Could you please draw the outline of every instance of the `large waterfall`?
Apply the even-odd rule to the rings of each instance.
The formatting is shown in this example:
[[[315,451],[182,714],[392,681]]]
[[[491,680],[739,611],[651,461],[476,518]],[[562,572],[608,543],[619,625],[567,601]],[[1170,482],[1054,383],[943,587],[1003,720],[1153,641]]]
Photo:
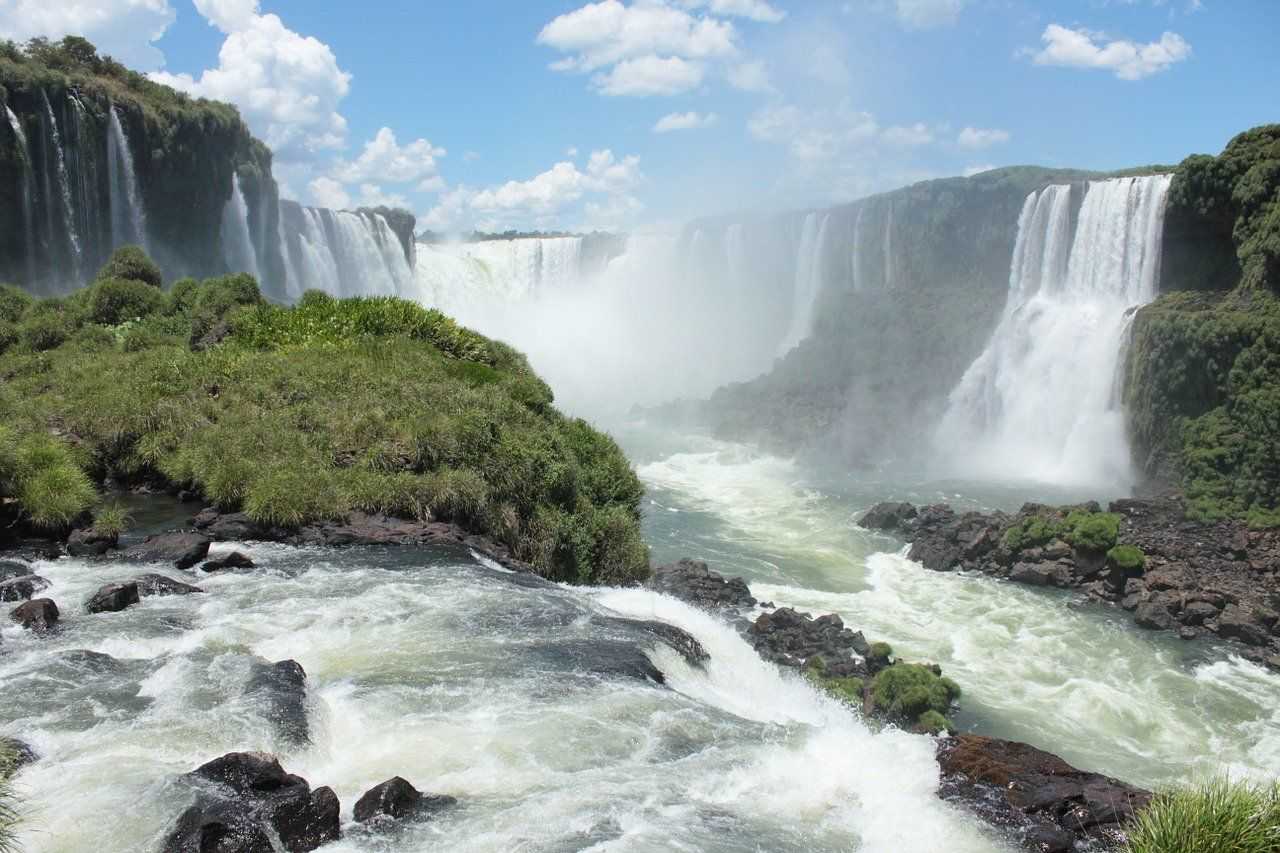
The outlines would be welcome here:
[[[238,174],[233,174],[232,192],[224,208],[221,233],[227,266],[232,272],[246,272],[256,277],[259,275],[257,252],[251,237],[248,206],[241,188]]]
[[[71,181],[66,162],[66,152],[52,107],[47,96],[43,96],[47,122],[44,127],[47,136],[46,149],[53,152],[56,164],[56,172],[62,221],[70,249],[70,261],[74,280],[80,280],[82,273],[83,250],[76,226],[77,208],[71,192]],[[52,219],[52,198],[45,200],[49,206],[49,214]]]
[[[1101,487],[1127,487],[1133,480],[1122,412],[1117,398],[1118,368],[1132,310],[1152,300],[1157,292],[1165,199],[1170,181],[1169,175],[1093,181],[1085,190],[1072,237],[1072,186],[1051,186],[1028,196],[1019,221],[1005,311],[988,345],[952,393],[938,432],[938,445],[958,473],[973,476],[1032,480]]]
[[[419,298],[444,310],[466,316],[483,311],[486,305],[495,302],[506,304],[535,298],[549,292],[557,292],[581,284],[584,270],[582,264],[583,238],[575,236],[542,238],[535,237],[462,243],[420,244],[417,253],[416,278]]]
[[[279,230],[286,281],[280,295],[294,297],[306,290],[321,290],[337,296],[374,295],[393,295],[416,299],[417,291],[408,254],[383,215],[372,211],[338,211],[300,206],[286,201],[279,208]]]
[[[147,243],[145,212],[137,182],[132,156],[127,137],[115,108],[109,108],[108,161],[112,239],[115,245],[131,243],[145,247]]]
[[[21,175],[19,189],[21,194],[25,269],[28,281],[34,283],[36,279],[36,248],[34,201],[35,196],[30,147],[21,122],[13,111],[6,105],[5,110],[9,125],[14,135],[20,162]]]
[[[791,350],[811,333],[815,309],[823,285],[825,268],[823,257],[827,241],[829,214],[814,213],[807,214],[802,229],[802,234],[797,253],[793,304],[789,327],[777,352],[782,355]]]

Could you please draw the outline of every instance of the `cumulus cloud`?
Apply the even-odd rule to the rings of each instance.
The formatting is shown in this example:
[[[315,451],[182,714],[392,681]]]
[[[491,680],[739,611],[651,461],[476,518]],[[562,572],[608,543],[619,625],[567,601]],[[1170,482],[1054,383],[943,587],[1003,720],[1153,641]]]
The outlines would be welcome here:
[[[312,202],[319,206],[334,209],[346,209],[351,207],[352,198],[342,184],[331,178],[322,176],[314,179],[308,185]]]
[[[714,113],[701,114],[695,111],[682,113],[671,113],[664,116],[657,121],[651,130],[656,133],[665,133],[674,131],[706,128],[714,125],[719,117]]]
[[[766,65],[760,61],[738,63],[728,69],[727,78],[731,86],[742,91],[758,93],[771,93],[774,89]]]
[[[1143,44],[1123,39],[1108,40],[1104,34],[1050,24],[1041,36],[1044,47],[1038,51],[1027,50],[1036,65],[1108,70],[1122,80],[1137,80],[1166,70],[1173,65],[1190,57],[1192,51],[1189,43],[1176,33],[1164,32],[1158,41]]]
[[[688,61],[679,57],[644,56],[619,62],[608,71],[594,76],[592,82],[596,89],[604,95],[623,96],[676,95],[690,90],[701,84],[704,76],[704,67],[701,63]]]
[[[130,67],[145,71],[163,66],[164,57],[154,44],[175,20],[176,12],[167,0],[31,0],[0,0],[0,38],[22,41],[39,36],[57,40],[67,35],[80,35],[94,43],[102,54],[112,56]]]
[[[375,180],[393,183],[405,183],[427,180],[437,172],[437,159],[446,156],[446,149],[434,147],[428,140],[420,138],[404,146],[400,146],[393,131],[387,127],[382,127],[354,161],[339,161],[332,170],[332,176],[343,183],[356,183]]]
[[[957,142],[962,147],[973,149],[980,149],[1007,142],[1010,138],[1010,134],[1006,131],[1001,129],[980,129],[966,126],[958,133]]]
[[[727,16],[737,16],[763,23],[778,23],[785,17],[786,13],[775,8],[763,0],[682,0],[682,6],[693,9],[707,7],[712,14]]]
[[[956,22],[964,4],[964,0],[895,0],[897,17],[903,26],[912,29],[923,29],[950,25]]]
[[[748,121],[748,131],[755,139],[785,145],[793,158],[806,161],[830,160],[857,145],[875,143],[881,131],[879,124],[869,112],[853,110],[847,104],[832,108],[807,111],[790,104],[781,103],[767,106],[754,113]]]
[[[349,91],[351,76],[340,68],[330,46],[312,37],[303,36],[287,28],[275,14],[259,14],[257,0],[196,0],[196,7],[212,25],[227,34],[219,53],[219,67],[204,71],[198,79],[188,74],[152,73],[152,79],[195,95],[236,103],[253,132],[267,142],[279,160],[307,160],[317,152],[341,148],[345,144],[347,124],[336,108]]]

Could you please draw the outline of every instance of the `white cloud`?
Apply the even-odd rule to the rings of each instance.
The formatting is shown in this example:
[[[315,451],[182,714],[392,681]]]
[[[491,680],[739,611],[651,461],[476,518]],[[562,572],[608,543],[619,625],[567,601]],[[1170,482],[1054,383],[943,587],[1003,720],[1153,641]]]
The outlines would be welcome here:
[[[613,96],[643,96],[680,94],[696,87],[703,81],[704,67],[701,63],[688,61],[679,57],[645,56],[620,62],[607,71],[593,77],[592,83],[601,94]]]
[[[962,147],[974,149],[980,149],[1007,142],[1010,138],[1010,134],[1006,131],[1001,129],[982,129],[965,126],[958,135],[957,142]]]
[[[992,164],[975,164],[969,166],[964,169],[963,174],[966,177],[971,177],[977,174],[993,170],[998,167]]]
[[[308,185],[312,201],[318,206],[335,209],[346,209],[352,207],[352,199],[341,183],[330,178],[321,176],[311,181]]]
[[[964,0],[895,0],[898,19],[906,28],[921,29],[950,25],[956,22],[964,4]]]
[[[384,191],[381,186],[371,182],[364,182],[360,186],[359,206],[376,207],[383,206],[387,207],[408,209],[410,205],[408,199],[403,195]]]
[[[196,95],[229,101],[237,105],[251,129],[271,147],[278,160],[309,160],[316,152],[340,148],[346,141],[347,124],[336,108],[348,92],[351,76],[340,68],[330,47],[312,37],[305,37],[285,27],[278,15],[258,14],[257,0],[197,0],[196,5],[212,24],[228,34],[220,49],[218,67],[204,71],[198,79],[186,74],[152,73],[152,79]]]
[[[417,186],[417,190],[421,192],[434,193],[442,192],[447,189],[447,183],[441,175],[434,175],[422,181]]]
[[[932,131],[922,123],[916,123],[908,126],[892,126],[885,128],[881,135],[884,142],[890,145],[914,147],[931,143],[934,138]]]
[[[785,12],[775,8],[763,0],[682,0],[682,4],[687,8],[702,8],[707,7],[712,14],[726,16],[737,16],[763,23],[778,23],[786,17]]]
[[[700,114],[694,111],[682,113],[671,113],[664,116],[657,121],[651,130],[656,133],[665,133],[673,131],[705,128],[713,126],[718,121],[718,116],[714,113]]]
[[[1056,24],[1050,24],[1041,36],[1044,47],[1038,51],[1028,51],[1037,65],[1055,66],[1086,69],[1100,69],[1112,71],[1120,79],[1137,80],[1166,70],[1175,63],[1186,60],[1192,53],[1190,44],[1177,33],[1164,32],[1159,41],[1142,44],[1123,39],[1107,40],[1105,35],[1082,29],[1073,30]]]
[[[0,38],[22,41],[39,36],[55,39],[68,35],[79,35],[93,42],[102,54],[111,56],[132,68],[145,71],[163,66],[164,57],[154,44],[175,20],[176,12],[166,0],[5,0],[0,0]]]
[[[565,156],[571,158],[575,158],[578,156],[579,152],[577,147],[570,146],[565,152]]]
[[[602,0],[557,17],[545,26],[536,38],[538,42],[570,55],[556,65],[557,70],[591,71],[626,60],[644,56],[663,55],[694,59],[728,56],[734,53],[735,30],[732,24],[707,18],[696,18],[688,13],[657,2],[648,2],[627,6],[617,0]]]
[[[790,155],[798,160],[811,161],[830,160],[858,144],[874,144],[880,133],[880,126],[870,113],[854,110],[846,104],[834,108],[809,111],[787,104],[773,104],[758,111],[748,120],[748,129],[751,135],[759,140],[786,145]]]
[[[727,73],[727,78],[731,86],[742,91],[760,93],[768,93],[774,90],[765,64],[760,61],[753,61],[740,63],[730,67]]]
[[[446,155],[446,149],[434,147],[428,140],[420,138],[404,146],[400,146],[393,131],[384,126],[365,146],[360,156],[354,162],[339,161],[332,170],[332,176],[343,183],[355,183],[376,180],[393,183],[405,183],[427,179],[436,174],[437,168],[436,159]]]

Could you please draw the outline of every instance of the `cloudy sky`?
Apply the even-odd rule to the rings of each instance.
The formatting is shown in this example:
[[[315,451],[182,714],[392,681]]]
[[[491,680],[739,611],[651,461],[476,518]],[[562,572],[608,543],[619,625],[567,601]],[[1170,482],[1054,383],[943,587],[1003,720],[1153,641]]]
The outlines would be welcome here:
[[[391,0],[0,0],[0,38],[81,33],[112,55],[172,86],[237,104],[254,132],[276,151],[276,175],[287,196],[333,208],[382,202],[409,207],[427,228],[633,228],[738,209],[780,209],[844,201],[918,180],[1020,163],[1107,169],[1154,162],[1176,162],[1190,152],[1217,152],[1236,131],[1279,118],[1280,64],[1273,40],[1280,29],[1280,2],[1267,0],[603,0],[596,2]]]

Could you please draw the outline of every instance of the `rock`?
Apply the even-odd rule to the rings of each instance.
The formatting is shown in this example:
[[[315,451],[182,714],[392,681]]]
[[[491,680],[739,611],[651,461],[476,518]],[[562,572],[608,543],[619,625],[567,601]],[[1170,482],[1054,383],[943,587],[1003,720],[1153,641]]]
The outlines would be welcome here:
[[[359,799],[354,808],[354,819],[360,823],[380,818],[396,820],[407,817],[416,817],[431,813],[455,804],[457,799],[448,796],[424,795],[402,777],[397,776],[372,788]]]
[[[261,753],[230,753],[201,766],[190,774],[192,778],[212,783],[214,788],[198,793],[195,803],[179,817],[163,848],[168,853],[205,853],[210,850],[264,852],[274,849],[268,840],[273,832],[289,853],[306,853],[340,837],[339,801],[331,789],[324,787],[313,790],[305,779],[285,772],[275,757]]]
[[[893,532],[902,530],[908,521],[916,518],[918,514],[916,507],[909,503],[901,502],[883,502],[875,505],[865,512],[859,521],[859,525],[868,529]]]
[[[192,520],[195,527],[218,541],[242,541],[260,538],[261,527],[245,513],[227,513],[223,514],[212,508],[206,508]]]
[[[255,564],[248,556],[238,551],[232,551],[224,556],[207,561],[200,567],[203,572],[214,572],[226,570],[255,568]]]
[[[664,622],[637,620],[613,617],[596,616],[591,619],[593,624],[610,626],[631,634],[638,633],[657,640],[667,645],[680,654],[690,665],[700,667],[708,660],[710,656],[695,637],[678,627]]]
[[[1208,602],[1200,601],[1192,601],[1183,608],[1180,619],[1185,625],[1201,625],[1208,620],[1215,618],[1218,613],[1218,609]]]
[[[11,759],[6,771],[4,766],[0,764],[0,778],[3,778],[6,773],[11,774],[28,765],[36,762],[39,757],[33,748],[19,739],[0,736],[0,749],[8,753]]]
[[[1145,586],[1153,591],[1174,590],[1181,590],[1194,586],[1189,571],[1185,565],[1174,563],[1146,573],[1143,579]]]
[[[114,583],[103,586],[85,605],[86,611],[91,614],[109,612],[119,612],[140,601],[139,586],[137,582],[131,582]]]
[[[606,640],[584,640],[567,640],[536,645],[526,648],[529,654],[540,659],[540,663],[556,670],[575,673],[587,673],[611,679],[625,678],[665,685],[665,676],[653,663],[643,649],[634,641]]]
[[[222,342],[231,332],[231,325],[225,320],[219,320],[201,335],[190,343],[191,349],[197,353],[211,348]]]
[[[103,555],[117,544],[118,536],[107,536],[96,533],[92,528],[81,528],[72,531],[67,542],[67,553],[74,557],[94,557]]]
[[[204,533],[179,531],[150,536],[142,543],[129,548],[123,553],[126,559],[139,562],[170,563],[179,569],[187,569],[203,560],[208,552],[212,539]]]
[[[860,632],[855,632],[845,627],[839,616],[829,614],[816,619],[790,608],[780,608],[772,612],[761,614],[748,629],[747,638],[759,654],[767,660],[787,666],[804,667],[812,658],[821,657],[825,665],[827,674],[835,677],[864,676],[870,674],[862,661],[868,657],[871,650],[870,645]]]
[[[1045,560],[1054,561],[1066,558],[1072,555],[1072,547],[1060,539],[1054,539],[1041,549]]]
[[[727,578],[709,569],[705,562],[685,559],[671,565],[655,568],[648,584],[650,588],[703,608],[712,610],[754,607],[757,603],[746,584],[741,578]]]
[[[1139,627],[1155,630],[1168,629],[1174,627],[1174,619],[1168,610],[1160,601],[1148,600],[1137,605],[1135,612],[1135,620]]]
[[[32,574],[27,574],[0,581],[0,602],[12,602],[29,600],[36,594],[48,588],[50,584],[45,578]]]
[[[1228,605],[1218,617],[1217,633],[1224,638],[1235,639],[1252,646],[1266,646],[1269,642],[1269,636],[1267,630],[1256,622],[1251,614],[1241,607],[1236,605]]]
[[[1070,570],[1061,563],[1016,563],[1010,575],[1010,580],[1015,582],[1038,586],[1044,586],[1065,587],[1070,586],[1071,578]]]
[[[55,603],[51,599],[43,598],[28,601],[12,610],[10,614],[11,619],[27,629],[39,633],[51,630],[59,620],[59,611]]]
[[[28,564],[14,561],[4,560],[0,560],[0,581],[6,580],[31,574],[33,573],[32,569]]]
[[[251,670],[250,677],[245,689],[245,694],[261,704],[265,715],[276,728],[283,740],[295,745],[309,744],[309,729],[306,705],[306,673],[300,664],[292,660],[283,660],[273,664],[255,663]]]
[[[202,589],[193,585],[159,574],[145,574],[140,576],[132,581],[137,585],[139,597],[166,596],[185,595],[203,593]]]

